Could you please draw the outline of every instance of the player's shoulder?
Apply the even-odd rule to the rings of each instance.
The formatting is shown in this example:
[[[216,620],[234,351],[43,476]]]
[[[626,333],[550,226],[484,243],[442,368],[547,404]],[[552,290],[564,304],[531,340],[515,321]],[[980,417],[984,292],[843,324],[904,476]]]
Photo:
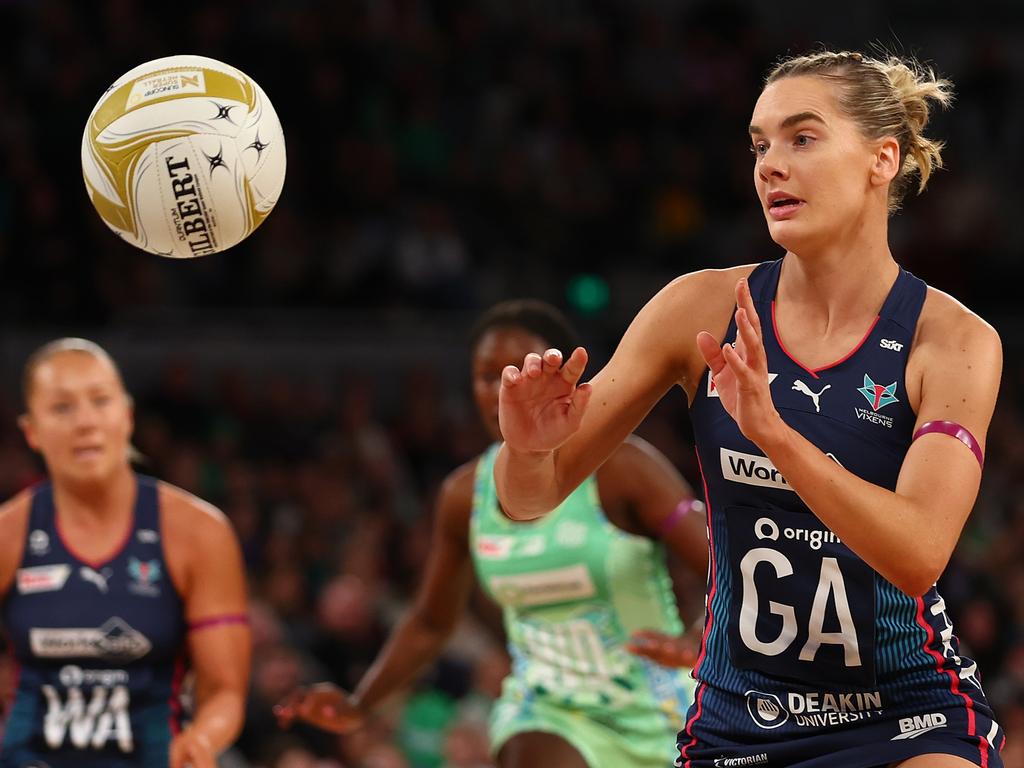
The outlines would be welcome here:
[[[923,347],[941,354],[971,352],[984,356],[1001,354],[1001,341],[995,328],[980,316],[951,295],[929,285],[919,322],[917,343]]]
[[[650,443],[635,434],[630,434],[615,449],[609,457],[599,468],[596,473],[602,492],[602,499],[607,495],[625,495],[648,482],[654,472],[662,469],[670,463],[666,457]]]
[[[673,383],[682,383],[691,396],[705,365],[694,340],[699,331],[708,331],[719,337],[726,332],[735,304],[735,288],[739,280],[750,275],[757,265],[750,264],[728,268],[700,270],[682,275],[672,280],[653,297],[638,315],[626,334],[648,362],[656,361],[651,367],[652,371],[664,371]]]
[[[25,537],[29,521],[32,497],[32,489],[25,489],[0,505],[0,530],[4,531],[4,535],[0,537],[0,596],[7,590],[19,565],[23,553]]]
[[[652,463],[659,463],[667,460],[660,451],[647,441],[635,434],[630,434],[619,444],[599,471],[609,469],[628,472],[638,467]]]
[[[439,490],[437,505],[438,515],[442,524],[450,525],[464,533],[467,528],[473,504],[476,474],[482,457],[476,457],[453,470],[447,475]]]
[[[474,488],[476,475],[482,456],[477,456],[454,469],[445,478],[441,487],[441,493],[452,496],[458,499],[471,499]]]
[[[690,272],[675,278],[662,288],[650,301],[638,318],[647,333],[646,337],[654,343],[661,343],[677,348],[675,341],[679,333],[665,333],[669,329],[688,334],[692,331],[718,328],[724,319],[726,323],[735,305],[735,292],[737,281],[750,275],[757,265],[748,264],[740,266],[718,269],[707,269]]]
[[[4,502],[0,503],[0,528],[6,532],[12,531],[11,526],[16,526],[20,523],[22,527],[26,526],[33,497],[33,488],[26,488]],[[6,541],[9,536],[0,537]]]
[[[748,276],[757,268],[758,264],[746,264],[726,268],[697,270],[677,277],[667,284],[658,295],[661,301],[682,302],[685,306],[695,299],[708,300],[720,299],[730,303],[735,303],[735,289],[737,281]]]
[[[213,505],[181,488],[162,481],[158,485],[158,493],[161,510],[161,524],[170,541],[181,541],[196,545],[215,543],[233,535],[233,529],[226,515]]]

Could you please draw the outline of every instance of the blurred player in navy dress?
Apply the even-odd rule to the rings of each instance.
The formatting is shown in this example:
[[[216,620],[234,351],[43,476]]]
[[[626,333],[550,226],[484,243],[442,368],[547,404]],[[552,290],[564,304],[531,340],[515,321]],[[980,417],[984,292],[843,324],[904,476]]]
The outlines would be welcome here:
[[[217,754],[232,742],[242,726],[250,652],[244,572],[237,539],[221,512],[179,489],[133,472],[130,462],[133,408],[116,365],[101,347],[81,339],[60,339],[41,348],[29,359],[24,376],[25,412],[20,422],[29,445],[43,456],[50,479],[23,492],[0,507],[0,585],[3,623],[20,671],[0,753],[1,768],[214,768]],[[186,725],[180,693],[187,670],[195,671],[195,711]]]

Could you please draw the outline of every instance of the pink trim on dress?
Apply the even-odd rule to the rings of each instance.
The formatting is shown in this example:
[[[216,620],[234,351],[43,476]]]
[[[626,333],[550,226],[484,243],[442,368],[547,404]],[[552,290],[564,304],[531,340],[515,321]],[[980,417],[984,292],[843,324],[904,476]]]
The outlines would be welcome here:
[[[819,378],[818,373],[837,366],[848,360],[861,349],[868,339],[880,319],[880,314],[876,316],[867,331],[854,348],[841,358],[829,364],[812,369],[805,365],[789,352],[781,338],[776,321],[776,303],[773,299],[771,306],[771,314],[773,333],[780,348],[790,360],[815,378]]]

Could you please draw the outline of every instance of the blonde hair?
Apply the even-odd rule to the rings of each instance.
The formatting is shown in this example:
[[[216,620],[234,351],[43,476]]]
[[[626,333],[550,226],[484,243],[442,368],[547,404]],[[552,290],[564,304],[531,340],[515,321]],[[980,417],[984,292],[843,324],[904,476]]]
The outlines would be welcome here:
[[[936,76],[934,71],[912,59],[889,55],[883,59],[875,59],[856,52],[833,52],[828,50],[785,59],[775,66],[765,79],[765,86],[787,77],[812,76],[824,79],[838,86],[838,102],[840,110],[857,124],[866,139],[879,139],[890,135],[899,143],[901,166],[889,187],[889,213],[898,210],[913,175],[918,174],[918,194],[924,190],[933,171],[942,167],[942,142],[925,137],[922,133],[929,120],[932,102],[946,108],[953,101],[952,82]]]
[[[34,382],[35,374],[39,367],[58,354],[66,352],[75,352],[89,355],[110,365],[128,400],[130,404],[132,399],[126,388],[119,368],[111,356],[100,345],[87,339],[74,337],[65,337],[48,342],[34,351],[27,360],[23,369],[22,384],[22,397],[26,413]],[[133,463],[144,463],[146,460],[144,456],[132,443],[128,444],[128,459]]]

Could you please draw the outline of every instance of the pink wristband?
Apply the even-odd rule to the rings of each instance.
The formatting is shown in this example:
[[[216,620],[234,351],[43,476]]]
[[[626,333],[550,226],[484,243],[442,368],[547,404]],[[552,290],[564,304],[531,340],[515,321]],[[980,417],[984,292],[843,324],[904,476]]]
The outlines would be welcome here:
[[[978,442],[968,429],[955,422],[943,420],[925,422],[914,434],[912,440],[916,440],[926,434],[935,433],[943,434],[953,437],[961,442],[973,452],[981,467],[985,465],[982,451]]]
[[[224,614],[226,615],[213,616],[198,620],[187,625],[188,631],[193,631],[210,628],[215,626],[235,624],[249,624],[249,618],[247,614]]]
[[[676,507],[658,526],[658,532],[659,536],[663,536],[673,529],[687,514],[694,510],[703,513],[705,509],[705,504],[696,498],[682,500]]]

